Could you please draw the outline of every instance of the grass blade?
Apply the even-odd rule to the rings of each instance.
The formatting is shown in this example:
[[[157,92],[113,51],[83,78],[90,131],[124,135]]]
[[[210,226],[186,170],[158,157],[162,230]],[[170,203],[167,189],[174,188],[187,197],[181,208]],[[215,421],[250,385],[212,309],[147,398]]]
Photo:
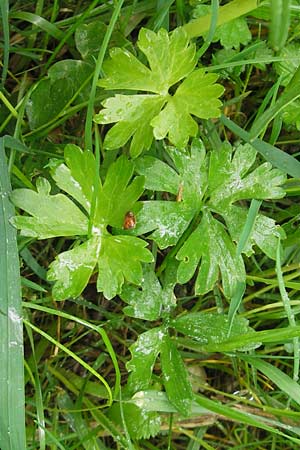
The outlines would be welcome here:
[[[0,351],[1,356],[0,373],[0,396],[1,400],[0,419],[0,448],[4,450],[22,450],[26,448],[25,435],[25,408],[24,385],[23,347],[22,313],[21,306],[21,293],[18,255],[16,237],[16,232],[9,222],[10,217],[14,214],[13,206],[9,201],[10,185],[7,168],[3,141],[1,138],[0,143],[0,257]]]
[[[9,22],[8,18],[9,8],[9,2],[8,0],[4,0],[0,2],[0,8],[2,19],[2,26],[4,42],[3,64],[2,77],[2,87],[4,87],[5,82],[8,71],[9,55]]]

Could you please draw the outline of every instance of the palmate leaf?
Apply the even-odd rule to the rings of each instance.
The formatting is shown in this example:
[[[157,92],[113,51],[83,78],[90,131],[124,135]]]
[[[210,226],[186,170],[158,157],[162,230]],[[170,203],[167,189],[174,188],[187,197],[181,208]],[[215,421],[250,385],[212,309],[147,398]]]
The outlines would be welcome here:
[[[197,341],[205,350],[205,345],[215,344],[219,344],[220,348],[222,352],[222,342],[226,341],[245,334],[248,333],[256,333],[249,325],[249,321],[243,317],[235,316],[232,325],[227,316],[222,314],[214,313],[197,312],[195,313],[191,313],[178,317],[171,321],[170,326],[174,328],[181,333],[191,337]],[[257,348],[260,344],[256,343],[252,343],[239,350],[244,351],[248,351]]]
[[[278,243],[278,238],[284,239],[286,237],[283,228],[276,224],[274,220],[261,214],[258,214],[254,223],[253,228],[245,247],[243,251],[247,256],[249,256],[254,253],[253,245],[257,245],[269,258],[276,260],[276,254]],[[225,209],[223,215],[229,232],[232,238],[235,242],[238,242],[247,218],[247,210],[237,206],[232,206]]]
[[[256,198],[257,199],[265,199],[282,198],[285,194],[284,188],[279,187],[286,181],[286,177],[279,169],[272,169],[271,164],[267,162],[259,166],[248,174],[256,159],[256,150],[249,144],[239,145],[234,153],[230,144],[224,144],[219,152],[212,152],[210,160],[209,173],[209,188],[210,198],[209,205],[222,210],[229,205],[239,200]]]
[[[147,201],[143,202],[143,208],[137,216],[137,226],[135,232],[141,234],[155,230],[150,237],[156,241],[160,248],[165,248],[176,243],[187,227],[194,216],[201,209],[203,197],[207,187],[207,175],[204,144],[199,140],[194,139],[189,152],[184,153],[173,147],[169,146],[167,150],[174,163],[176,170],[160,160],[156,158],[149,156],[142,157],[136,160],[135,165],[137,172],[145,177],[145,187],[152,190],[172,193],[178,197],[177,202],[171,201]]]
[[[165,330],[161,327],[156,327],[144,333],[140,334],[136,342],[130,346],[130,350],[132,357],[130,361],[126,365],[127,370],[130,372],[127,387],[131,395],[140,390],[148,389],[151,384],[152,373],[155,362],[161,350],[161,346],[165,335]]]
[[[222,95],[224,88],[220,85],[214,83],[218,77],[214,74],[206,74],[202,68],[193,72],[197,62],[195,51],[195,45],[190,43],[185,31],[179,27],[170,34],[162,28],[158,33],[141,28],[137,45],[147,58],[149,67],[143,64],[131,53],[120,48],[114,49],[110,52],[111,59],[105,62],[103,67],[106,77],[98,82],[99,86],[112,90],[118,90],[122,89],[146,92],[152,94],[132,95],[124,95],[118,94],[113,98],[106,99],[103,103],[104,109],[95,116],[95,122],[104,124],[117,123],[107,133],[104,143],[105,148],[112,149],[122,146],[132,137],[130,152],[133,157],[137,156],[145,149],[149,148],[153,139],[153,134],[156,139],[162,139],[167,136],[171,142],[180,148],[184,147],[189,137],[196,135],[198,127],[192,115],[205,119],[219,116],[221,103],[218,98]],[[169,92],[170,87],[184,79],[173,96]]]
[[[245,281],[245,271],[242,256],[236,257],[236,248],[227,232],[222,224],[212,216],[206,208],[203,212],[203,216],[200,224],[187,240],[178,252],[176,257],[180,262],[178,270],[178,282],[185,283],[191,279],[194,274],[197,267],[200,263],[199,272],[195,284],[195,294],[204,294],[212,290],[218,278],[220,269],[225,297],[231,297],[235,291],[238,283]]]
[[[28,189],[18,189],[13,192],[12,199],[15,204],[32,216],[15,216],[13,223],[20,229],[22,234],[40,239],[59,236],[81,236],[86,241],[57,256],[56,260],[50,264],[48,276],[49,280],[54,281],[53,296],[59,300],[79,296],[87,284],[92,273],[98,268],[97,288],[109,299],[121,292],[122,286],[125,280],[138,284],[142,282],[142,271],[141,262],[152,262],[152,254],[146,248],[147,242],[132,236],[113,236],[107,230],[107,225],[121,229],[126,212],[135,208],[137,200],[143,191],[143,177],[137,177],[132,181],[134,165],[123,155],[109,167],[103,186],[99,178],[95,212],[93,219],[91,237],[87,237],[90,210],[95,187],[94,180],[98,175],[94,156],[89,152],[83,152],[78,146],[70,145],[65,148],[65,163],[52,163],[52,175],[58,186],[68,194],[82,206],[86,214],[65,194],[50,195],[50,183],[43,179],[37,181],[38,193]]]
[[[171,310],[176,306],[176,299],[173,291],[177,280],[176,276],[177,262],[170,262],[167,267],[164,281],[162,286],[157,277],[152,266],[144,265],[143,270],[143,276],[141,286],[141,288],[128,284],[124,286],[120,296],[129,306],[126,306],[123,310],[127,315],[145,320],[156,320],[165,315],[169,315]]]

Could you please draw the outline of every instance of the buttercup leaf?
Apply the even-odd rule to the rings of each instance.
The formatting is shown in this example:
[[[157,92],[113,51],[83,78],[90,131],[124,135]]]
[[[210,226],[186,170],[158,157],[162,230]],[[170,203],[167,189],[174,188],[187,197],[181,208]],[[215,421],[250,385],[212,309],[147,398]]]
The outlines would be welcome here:
[[[165,335],[161,347],[161,362],[164,379],[164,384],[169,400],[177,409],[182,415],[188,415],[190,412],[192,404],[193,396],[191,384],[188,378],[187,372],[180,354],[175,345],[168,335]]]
[[[260,199],[282,198],[285,194],[285,190],[279,186],[285,182],[286,177],[280,170],[272,168],[271,164],[266,162],[255,169],[250,173],[248,173],[256,158],[256,150],[249,144],[239,145],[234,153],[229,144],[224,144],[222,148],[219,152],[212,152],[210,160],[209,177],[210,206],[222,208],[238,200],[255,198]]]
[[[105,138],[104,144],[107,149],[113,149],[124,145],[132,137],[130,152],[133,157],[137,156],[145,149],[149,148],[153,139],[153,132],[156,139],[164,139],[167,135],[171,142],[181,148],[187,143],[189,136],[195,136],[198,129],[197,123],[191,115],[205,119],[219,116],[221,103],[218,99],[224,91],[222,86],[215,84],[217,78],[216,74],[205,74],[204,70],[200,69],[193,72],[196,64],[195,45],[191,44],[183,28],[178,28],[169,34],[163,28],[156,33],[150,30],[142,28],[139,33],[138,46],[148,59],[149,67],[143,64],[134,56],[126,50],[115,49],[110,52],[111,59],[105,62],[103,67],[106,77],[98,82],[99,86],[112,90],[122,89],[146,92],[152,94],[132,95],[118,95],[103,102],[104,109],[93,119],[99,124],[117,123],[108,132]],[[184,79],[173,96],[169,92],[170,87]]]
[[[33,217],[25,216],[15,216],[12,221],[16,227],[21,229],[21,234],[27,236],[35,237],[42,239],[63,236],[67,236],[86,235],[88,226],[88,219],[72,201],[66,196],[62,194],[50,195],[50,185],[48,181],[42,177],[37,180],[37,192],[27,189],[16,189],[11,195],[11,199],[16,206],[29,213]]]
[[[99,258],[98,267],[98,272],[97,287],[98,291],[103,291],[106,298],[111,299],[116,295],[121,293],[122,286],[125,279],[132,283],[140,285],[142,281],[142,271],[141,262],[152,262],[153,258],[151,253],[146,248],[147,242],[132,236],[117,236],[105,235]]]
[[[101,245],[101,238],[97,237],[93,237],[84,243],[68,251],[61,253],[54,262],[51,263],[48,274],[48,281],[55,281],[53,289],[53,297],[57,300],[63,300],[69,297],[75,297],[79,296],[87,284],[96,264]]]
[[[222,95],[224,88],[220,85],[215,83],[218,75],[212,74],[206,74],[203,69],[199,69],[190,74],[182,83],[178,88],[174,96],[170,98],[165,108],[157,116],[152,119],[151,124],[154,127],[153,132],[156,139],[162,139],[166,137],[175,145],[180,148],[185,147],[190,136],[196,136],[198,128],[196,121],[190,115],[205,119],[216,117],[220,116],[221,101],[217,98]]]
[[[210,291],[213,287],[218,278],[220,269],[222,277],[222,282],[225,296],[230,297],[235,291],[238,282],[243,282],[245,278],[245,271],[242,258],[236,256],[236,249],[233,243],[222,224],[212,216],[209,211],[204,210],[202,219],[200,224],[187,240],[177,254],[176,258],[181,261],[178,270],[178,282],[184,283],[190,280],[199,264],[199,271],[195,285],[195,290],[196,294],[204,294]]]
[[[132,180],[134,167],[133,162],[128,160],[124,155],[109,166],[103,186],[99,178],[96,200],[95,212],[92,223],[91,234],[85,242],[57,256],[56,260],[50,264],[48,279],[55,282],[53,289],[53,297],[59,300],[78,296],[86,286],[90,277],[98,264],[98,276],[97,287],[107,298],[111,298],[120,292],[125,281],[142,284],[142,262],[150,262],[153,258],[151,253],[146,247],[146,242],[134,236],[112,235],[107,231],[107,226],[122,228],[126,212],[140,208],[136,203],[143,190],[144,177],[140,176]],[[87,239],[89,219],[70,198],[63,194],[50,195],[50,183],[44,179],[37,179],[37,192],[27,189],[16,189],[11,196],[13,203],[33,216],[18,216],[13,218],[13,223],[20,229],[22,234],[40,239],[59,236],[81,236]],[[68,145],[65,150],[65,163],[53,165],[52,174],[58,186],[76,200],[89,214],[95,186],[95,177],[99,176],[96,168],[94,156],[89,152],[84,152],[76,145]]]
[[[133,394],[141,390],[147,389],[150,387],[153,368],[157,357],[161,350],[162,343],[165,335],[165,332],[162,327],[157,327],[139,335],[137,341],[129,348],[132,355],[131,360],[126,365],[127,370],[130,372],[128,382],[128,388],[130,393]]]

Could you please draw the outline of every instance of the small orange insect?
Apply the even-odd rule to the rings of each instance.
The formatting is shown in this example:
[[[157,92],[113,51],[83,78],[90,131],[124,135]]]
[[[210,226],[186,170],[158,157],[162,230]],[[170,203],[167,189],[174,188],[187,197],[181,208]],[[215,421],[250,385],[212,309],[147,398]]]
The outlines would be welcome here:
[[[130,211],[128,211],[125,215],[123,225],[123,229],[127,230],[135,228],[136,224],[136,219],[134,213]]]

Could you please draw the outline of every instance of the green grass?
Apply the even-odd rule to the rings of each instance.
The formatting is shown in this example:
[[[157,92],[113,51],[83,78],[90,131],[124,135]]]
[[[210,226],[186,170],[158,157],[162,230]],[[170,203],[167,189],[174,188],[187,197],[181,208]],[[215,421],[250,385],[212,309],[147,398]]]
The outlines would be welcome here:
[[[300,125],[299,78],[299,2],[275,0],[258,4],[255,0],[211,1],[141,1],[137,0],[37,2],[18,1],[1,3],[1,63],[2,73],[0,99],[0,349],[0,450],[217,449],[298,449],[300,441],[299,327],[300,302],[299,193],[300,167],[298,146]],[[146,104],[134,110],[148,94],[159,99],[154,113]],[[126,229],[124,218],[130,210],[137,223]],[[161,30],[177,31],[176,49],[167,47],[176,34],[165,35]],[[110,54],[113,47],[125,49],[127,53]],[[59,201],[66,206],[58,212],[55,208]],[[187,120],[189,107],[195,124]],[[250,185],[236,186],[251,177]],[[232,157],[230,144],[238,148]],[[185,95],[176,97],[183,85]],[[58,265],[68,255],[69,263]]]

